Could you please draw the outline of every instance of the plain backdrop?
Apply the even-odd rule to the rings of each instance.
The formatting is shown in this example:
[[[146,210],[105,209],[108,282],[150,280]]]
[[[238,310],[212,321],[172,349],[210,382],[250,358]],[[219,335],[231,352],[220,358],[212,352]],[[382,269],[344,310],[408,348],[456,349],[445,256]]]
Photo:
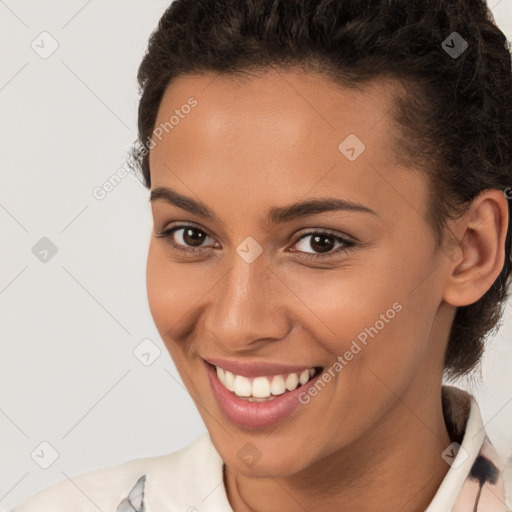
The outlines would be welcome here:
[[[162,454],[182,448],[206,430],[153,324],[147,303],[145,284],[146,253],[152,225],[147,190],[129,173],[101,200],[92,194],[125,164],[128,150],[136,137],[136,113],[138,98],[135,75],[149,36],[169,1],[115,1],[111,0],[31,1],[0,0],[0,44],[1,160],[0,217],[2,243],[0,273],[1,338],[0,381],[0,510],[8,510],[30,495],[52,483],[81,472],[135,458]],[[489,436],[502,452],[512,455],[512,312],[508,303],[503,326],[490,345],[483,362],[483,383],[459,382],[477,396]],[[501,29],[512,39],[512,0],[493,0],[489,4]]]

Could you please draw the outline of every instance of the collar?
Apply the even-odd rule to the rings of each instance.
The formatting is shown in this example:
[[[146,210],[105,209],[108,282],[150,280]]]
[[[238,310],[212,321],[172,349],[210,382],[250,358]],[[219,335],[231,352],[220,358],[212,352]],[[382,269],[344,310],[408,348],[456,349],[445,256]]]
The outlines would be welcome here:
[[[442,402],[445,421],[452,443],[443,451],[442,456],[450,467],[426,512],[474,512],[478,511],[493,512],[504,512],[508,509],[505,504],[505,493],[503,475],[504,465],[486,433],[479,408],[473,396],[467,392],[452,386],[442,386]]]

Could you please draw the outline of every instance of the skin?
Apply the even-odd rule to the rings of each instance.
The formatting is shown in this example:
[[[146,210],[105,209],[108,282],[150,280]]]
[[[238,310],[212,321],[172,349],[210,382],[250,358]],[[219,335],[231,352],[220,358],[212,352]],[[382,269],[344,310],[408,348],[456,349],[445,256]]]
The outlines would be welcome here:
[[[503,266],[508,204],[501,190],[487,190],[478,196],[464,216],[448,224],[457,241],[455,257],[435,248],[434,239],[425,218],[428,185],[420,172],[398,166],[392,148],[393,123],[388,114],[394,84],[379,80],[359,90],[344,90],[320,75],[303,71],[273,69],[241,81],[209,73],[178,78],[166,88],[155,127],[164,122],[192,96],[199,103],[150,150],[152,189],[165,186],[208,206],[217,216],[216,220],[192,214],[159,198],[151,203],[154,225],[147,261],[147,291],[152,317],[183,381],[196,404],[216,448],[225,463],[224,484],[231,505],[236,512],[318,510],[338,510],[341,502],[345,511],[418,511],[426,509],[449,468],[440,455],[451,442],[442,416],[441,391],[444,353],[456,306],[473,303],[487,291]],[[370,327],[397,301],[403,308],[308,404],[299,406],[284,422],[265,429],[245,429],[232,424],[221,414],[208,380],[201,358],[218,357],[247,361],[268,361],[329,368],[366,327]],[[349,211],[324,212],[274,225],[264,222],[267,209],[321,196],[359,201],[377,214]],[[186,257],[169,243],[195,248],[180,229],[167,239],[156,237],[159,230],[191,223],[206,235],[202,247],[207,251]],[[322,260],[308,260],[307,254],[323,254],[311,235],[298,241],[300,235],[324,229],[356,243],[352,250],[330,238],[335,245]],[[348,160],[337,147],[350,134],[356,134],[367,148],[354,162]],[[251,264],[243,260],[235,249],[250,235],[264,250]],[[246,466],[236,453],[250,441],[262,456],[252,467]]]

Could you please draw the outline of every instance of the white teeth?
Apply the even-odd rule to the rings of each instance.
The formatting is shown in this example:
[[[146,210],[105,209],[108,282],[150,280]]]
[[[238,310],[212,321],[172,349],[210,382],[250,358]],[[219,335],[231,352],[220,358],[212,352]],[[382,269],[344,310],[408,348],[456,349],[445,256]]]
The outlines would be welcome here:
[[[249,379],[243,376],[237,375],[234,381],[234,391],[237,396],[244,397],[248,397],[252,395],[251,383]]]
[[[252,396],[258,398],[262,398],[269,397],[271,393],[270,390],[270,383],[267,377],[258,377],[253,380],[252,385]]]
[[[234,390],[234,385],[235,375],[228,371],[225,371],[225,378],[224,382],[221,380],[225,386],[228,390],[233,392]]]
[[[297,386],[299,382],[299,378],[297,374],[293,373],[292,373],[287,376],[285,383],[285,386],[288,391],[293,391]]]
[[[250,401],[264,401],[271,400],[287,391],[293,391],[300,385],[306,384],[315,373],[314,369],[303,370],[300,374],[294,373],[290,373],[285,378],[281,375],[276,375],[272,377],[261,376],[250,379],[246,377],[234,374],[217,366],[216,371],[219,380],[229,391],[234,392],[237,396],[246,398]]]
[[[272,395],[278,395],[282,394],[286,391],[285,384],[283,377],[280,375],[278,375],[273,377],[270,387],[270,392],[271,390]]]

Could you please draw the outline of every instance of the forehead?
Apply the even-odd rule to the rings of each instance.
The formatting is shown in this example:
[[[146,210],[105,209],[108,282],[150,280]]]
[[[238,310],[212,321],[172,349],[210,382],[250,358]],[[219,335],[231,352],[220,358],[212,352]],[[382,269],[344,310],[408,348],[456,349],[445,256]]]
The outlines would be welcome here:
[[[190,184],[195,195],[206,197],[213,190],[225,189],[226,198],[235,191],[239,192],[240,204],[246,208],[261,207],[262,194],[274,204],[286,203],[309,192],[310,196],[342,195],[346,199],[369,199],[376,209],[393,199],[392,194],[383,195],[384,188],[392,186],[396,198],[414,193],[417,199],[424,195],[424,184],[419,175],[399,166],[393,148],[396,131],[391,115],[393,96],[397,91],[396,84],[390,81],[375,81],[358,88],[344,88],[318,74],[301,71],[271,70],[242,79],[209,73],[179,77],[167,87],[158,112],[155,129],[160,131],[150,155],[152,187],[170,185],[186,193],[179,181]],[[346,146],[355,146],[357,159],[350,160],[345,153]]]
[[[197,102],[189,116],[193,120],[173,127],[171,136],[189,135],[187,128],[193,128],[194,134],[204,142],[218,142],[239,133],[238,142],[249,132],[251,141],[256,142],[262,139],[269,144],[269,133],[280,136],[272,146],[288,142],[287,146],[306,138],[313,143],[318,139],[324,139],[330,135],[336,139],[351,131],[365,137],[369,143],[387,141],[393,127],[389,114],[398,83],[387,80],[376,80],[356,88],[341,87],[322,75],[293,69],[285,70],[270,69],[240,76],[209,73],[180,76],[167,87],[161,102],[155,126],[163,125],[193,97]]]

